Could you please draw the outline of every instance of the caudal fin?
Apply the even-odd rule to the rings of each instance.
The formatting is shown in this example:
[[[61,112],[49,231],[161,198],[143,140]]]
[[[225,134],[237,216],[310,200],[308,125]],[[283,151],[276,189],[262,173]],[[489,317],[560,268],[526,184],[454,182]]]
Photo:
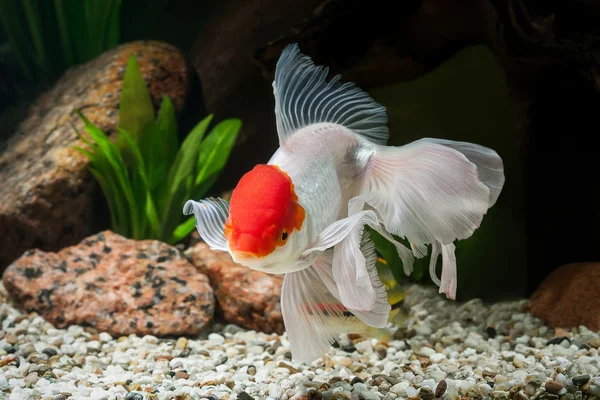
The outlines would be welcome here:
[[[491,149],[469,143],[425,138],[400,147],[379,146],[362,183],[360,196],[352,201],[370,204],[379,214],[387,231],[409,240],[416,256],[425,256],[428,243],[433,245],[431,273],[433,280],[440,285],[440,291],[454,300],[456,291],[456,265],[453,241],[470,237],[479,226],[489,207],[493,205],[498,197],[504,183],[504,176],[501,158]],[[435,262],[440,252],[443,257],[443,268],[441,282],[435,274]]]

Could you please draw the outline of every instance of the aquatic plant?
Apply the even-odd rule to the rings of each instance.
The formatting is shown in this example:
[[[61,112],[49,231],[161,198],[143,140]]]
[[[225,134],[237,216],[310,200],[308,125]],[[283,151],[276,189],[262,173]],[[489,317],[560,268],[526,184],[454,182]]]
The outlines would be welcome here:
[[[74,147],[90,159],[89,168],[101,187],[109,206],[113,231],[133,239],[157,239],[173,244],[184,238],[194,229],[195,217],[190,217],[181,223],[181,210],[187,198],[201,198],[210,188],[224,167],[241,127],[241,121],[237,119],[227,119],[220,122],[205,136],[213,117],[209,115],[200,121],[186,137],[180,147],[175,109],[169,98],[164,96],[157,115],[137,61],[133,55],[129,59],[123,82],[120,99],[119,124],[115,143],[100,129],[89,121],[81,112],[77,111],[91,140],[78,133],[82,140],[90,148]]]
[[[0,0],[0,24],[10,44],[11,50],[18,63],[25,78],[32,83],[56,78],[67,68],[90,60],[104,51],[118,44],[120,40],[120,22],[121,0],[80,0],[76,1],[56,0],[52,1],[12,0]]]

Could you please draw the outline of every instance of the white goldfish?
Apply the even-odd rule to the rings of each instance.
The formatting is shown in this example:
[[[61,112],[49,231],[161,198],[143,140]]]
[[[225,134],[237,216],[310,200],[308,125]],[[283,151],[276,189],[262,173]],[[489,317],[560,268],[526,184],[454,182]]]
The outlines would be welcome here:
[[[488,209],[496,202],[504,183],[503,162],[495,151],[472,143],[426,138],[398,147],[386,146],[388,133],[386,109],[352,83],[341,83],[339,75],[327,82],[328,68],[317,66],[293,44],[286,47],[277,63],[273,85],[279,147],[267,164],[260,164],[243,176],[233,191],[230,202],[217,198],[186,202],[184,214],[195,214],[196,226],[201,237],[214,250],[228,252],[237,263],[268,273],[285,274],[281,297],[281,308],[294,360],[311,361],[321,356],[342,328],[336,323],[346,310],[368,325],[377,328],[386,326],[391,309],[385,289],[377,273],[375,249],[363,226],[368,225],[395,244],[406,274],[411,274],[414,257],[424,257],[432,245],[430,273],[440,292],[454,300],[457,287],[454,241],[470,237],[479,226]],[[437,277],[435,266],[440,253],[443,258],[441,278]],[[396,241],[390,233],[410,241],[411,249]]]

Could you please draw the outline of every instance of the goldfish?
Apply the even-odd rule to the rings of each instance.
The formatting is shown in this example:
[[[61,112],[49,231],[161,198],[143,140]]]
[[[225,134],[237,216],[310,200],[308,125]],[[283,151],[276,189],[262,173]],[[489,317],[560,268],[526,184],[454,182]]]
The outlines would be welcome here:
[[[502,159],[494,150],[477,144],[438,138],[423,138],[401,146],[388,146],[389,130],[386,108],[353,83],[341,81],[341,74],[328,79],[329,67],[317,65],[294,43],[286,46],[277,62],[272,84],[275,101],[274,109],[279,146],[266,164],[259,164],[242,176],[233,190],[229,202],[217,197],[186,201],[183,210],[184,215],[195,215],[197,232],[213,251],[228,252],[236,263],[258,271],[284,275],[280,303],[293,361],[311,362],[326,353],[341,330],[353,328],[338,325],[347,311],[368,326],[381,329],[388,324],[391,308],[386,289],[377,272],[375,248],[366,225],[393,243],[403,264],[403,272],[408,275],[412,272],[414,259],[426,256],[431,246],[430,274],[442,295],[455,300],[457,288],[457,270],[454,241],[469,238],[480,225],[486,212],[498,199],[505,181]],[[436,262],[442,255],[441,277],[436,274]],[[409,242],[407,247],[395,239],[394,235]]]

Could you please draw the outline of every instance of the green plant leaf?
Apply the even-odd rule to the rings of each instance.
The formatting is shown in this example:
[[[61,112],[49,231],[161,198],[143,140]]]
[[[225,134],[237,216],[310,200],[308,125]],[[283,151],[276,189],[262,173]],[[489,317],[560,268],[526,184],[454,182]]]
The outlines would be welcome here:
[[[35,50],[37,63],[48,77],[51,73],[52,69],[52,65],[46,52],[46,45],[44,42],[43,29],[39,5],[32,0],[22,0],[29,30],[32,38],[33,48]]]
[[[168,243],[173,245],[184,239],[186,237],[193,231],[195,227],[196,221],[195,217],[190,217],[174,229],[173,233]]]
[[[120,99],[119,114],[119,128],[129,132],[137,143],[143,131],[144,127],[148,124],[153,122],[155,117],[154,108],[150,94],[140,68],[136,60],[135,55],[132,54],[129,58],[123,81]],[[118,143],[120,149],[124,143]]]
[[[192,191],[196,197],[202,196],[213,184],[226,164],[232,149],[242,125],[240,119],[228,119],[219,123],[203,141],[200,151],[197,164],[197,173]]]
[[[149,196],[149,187],[144,158],[139,148],[130,134],[123,129],[119,129],[118,133],[126,143],[133,156],[134,161],[131,166],[131,182],[133,198],[137,206],[138,215],[134,217],[138,219],[138,236],[134,239],[142,239],[148,237],[152,237],[153,233],[147,231],[147,224],[146,211],[149,206],[147,203]]]
[[[138,206],[133,193],[131,181],[122,156],[116,147],[103,132],[89,121],[81,112],[77,111],[77,113],[84,122],[86,131],[96,143],[97,147],[97,155],[103,155],[99,159],[101,162],[98,167],[99,172],[107,177],[107,183],[116,189],[116,193],[120,193],[122,195],[115,195],[118,200],[119,208],[118,225],[123,228],[127,233],[119,232],[128,237],[137,237],[140,233],[140,228],[138,214]],[[122,221],[126,219],[129,221],[129,225]]]
[[[62,50],[67,67],[74,64],[78,64],[88,60],[88,39],[89,35],[87,21],[85,6],[85,1],[54,0],[54,5]]]
[[[119,44],[121,37],[120,26],[121,22],[121,18],[122,0],[115,0],[109,16],[108,22],[106,26],[106,39],[105,48],[109,49]]]
[[[149,122],[144,128],[142,134],[139,138],[139,147],[142,157],[145,162],[145,169],[148,180],[149,191],[154,191],[155,188],[163,185],[170,165],[165,161],[166,157],[166,148],[163,144],[163,133],[160,129],[159,125],[153,122]]]
[[[191,186],[194,182],[193,173],[195,168],[203,137],[214,115],[210,114],[197,124],[188,135],[183,142],[170,169],[167,181],[168,183],[168,190],[163,191],[164,200],[162,203],[164,206],[161,217],[161,238],[166,241],[171,237],[171,232],[181,219],[183,205],[190,193]]]
[[[169,97],[163,96],[160,108],[159,109],[157,119],[158,124],[162,133],[162,144],[165,149],[165,154],[164,163],[170,166],[175,160],[179,148],[178,127],[176,113],[175,109]]]
[[[31,36],[25,28],[27,25],[20,16],[20,8],[17,1],[11,0],[0,0],[0,22],[11,44],[11,48],[19,63],[26,78],[33,82],[37,77],[37,69],[35,60],[32,56],[31,50],[34,46]]]
[[[82,2],[77,2],[73,5],[65,8],[65,0],[54,0],[54,6],[61,43],[62,53],[66,63],[66,65],[73,65],[76,59],[75,50],[73,44],[70,39],[70,24],[73,23],[73,16],[76,16],[79,10],[83,10],[83,6]],[[85,14],[84,13],[78,18],[82,18]]]

